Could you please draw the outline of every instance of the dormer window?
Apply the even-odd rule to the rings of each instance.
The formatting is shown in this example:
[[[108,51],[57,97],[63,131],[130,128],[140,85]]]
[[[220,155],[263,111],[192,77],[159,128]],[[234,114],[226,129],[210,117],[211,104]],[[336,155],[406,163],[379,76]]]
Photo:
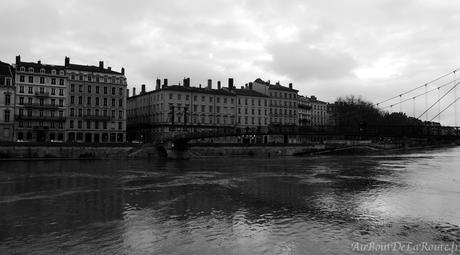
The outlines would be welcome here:
[[[23,72],[25,72],[25,67],[21,66],[23,67],[20,67],[20,71]]]
[[[53,69],[51,72],[52,75],[56,75],[56,70]]]
[[[64,71],[62,70],[58,73],[60,73],[60,75],[64,75]]]
[[[34,68],[33,67],[29,67],[28,72],[34,72]]]
[[[40,73],[45,73],[45,69],[43,68],[41,68],[40,71]]]

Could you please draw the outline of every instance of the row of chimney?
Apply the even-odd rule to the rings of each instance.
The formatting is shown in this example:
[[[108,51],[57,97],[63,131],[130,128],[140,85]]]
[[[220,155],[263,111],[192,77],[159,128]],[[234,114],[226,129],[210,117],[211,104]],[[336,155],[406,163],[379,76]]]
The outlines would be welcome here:
[[[156,83],[155,90],[160,90],[160,88],[164,88],[168,87],[168,79],[164,79],[163,81],[163,85],[161,85],[161,79],[156,79]],[[184,78],[183,82],[183,86],[186,87],[190,87],[190,78]],[[235,87],[234,88],[233,78],[229,78],[228,81],[228,88],[230,89],[234,89]],[[147,85],[143,84],[141,86],[141,90],[140,94],[142,94],[146,93],[146,86]],[[208,79],[207,89],[212,89],[212,79]],[[217,89],[221,89],[221,81],[217,81]],[[135,86],[132,90],[133,93],[132,96],[136,96],[136,90]],[[201,84],[199,86],[201,89]]]
[[[70,65],[70,58],[66,56],[65,59],[65,65],[66,67]],[[19,55],[17,56],[16,57],[16,65],[19,65],[21,61],[21,56]],[[104,63],[103,61],[99,61],[99,67],[100,69],[104,69]],[[123,68],[121,68],[121,74],[125,75],[125,69]],[[38,59],[37,64],[41,65],[41,60],[39,60]],[[108,70],[111,70],[111,67],[107,67]]]

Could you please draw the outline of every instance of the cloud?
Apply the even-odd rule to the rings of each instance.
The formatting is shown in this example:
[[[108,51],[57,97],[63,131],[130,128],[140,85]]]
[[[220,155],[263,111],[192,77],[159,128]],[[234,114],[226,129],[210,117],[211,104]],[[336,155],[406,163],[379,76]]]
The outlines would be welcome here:
[[[351,71],[357,66],[354,60],[349,54],[332,50],[319,49],[302,43],[280,43],[271,45],[268,47],[268,51],[272,56],[272,60],[266,64],[268,68],[282,75],[285,75],[295,80],[300,80],[319,79],[323,80],[336,79],[352,75]]]

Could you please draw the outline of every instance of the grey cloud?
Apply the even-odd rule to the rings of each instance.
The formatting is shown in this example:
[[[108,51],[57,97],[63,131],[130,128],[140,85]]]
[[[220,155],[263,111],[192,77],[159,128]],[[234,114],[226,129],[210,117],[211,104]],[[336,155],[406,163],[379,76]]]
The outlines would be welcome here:
[[[280,74],[285,75],[297,80],[320,79],[336,79],[352,75],[351,72],[356,65],[355,61],[349,54],[332,50],[324,50],[315,48],[311,48],[308,44],[304,44],[295,42],[297,43],[280,43],[269,46],[268,51],[272,54],[273,60],[266,64],[268,68]]]

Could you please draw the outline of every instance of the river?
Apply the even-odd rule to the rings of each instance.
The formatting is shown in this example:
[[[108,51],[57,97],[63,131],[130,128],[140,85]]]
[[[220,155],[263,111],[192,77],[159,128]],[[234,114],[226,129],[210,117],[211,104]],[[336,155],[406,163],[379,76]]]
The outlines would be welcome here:
[[[460,148],[444,148],[404,154],[379,156],[334,156],[267,158],[205,158],[183,161],[133,160],[0,161],[0,254],[453,254],[460,254],[460,248],[450,251],[448,247],[460,246]]]

